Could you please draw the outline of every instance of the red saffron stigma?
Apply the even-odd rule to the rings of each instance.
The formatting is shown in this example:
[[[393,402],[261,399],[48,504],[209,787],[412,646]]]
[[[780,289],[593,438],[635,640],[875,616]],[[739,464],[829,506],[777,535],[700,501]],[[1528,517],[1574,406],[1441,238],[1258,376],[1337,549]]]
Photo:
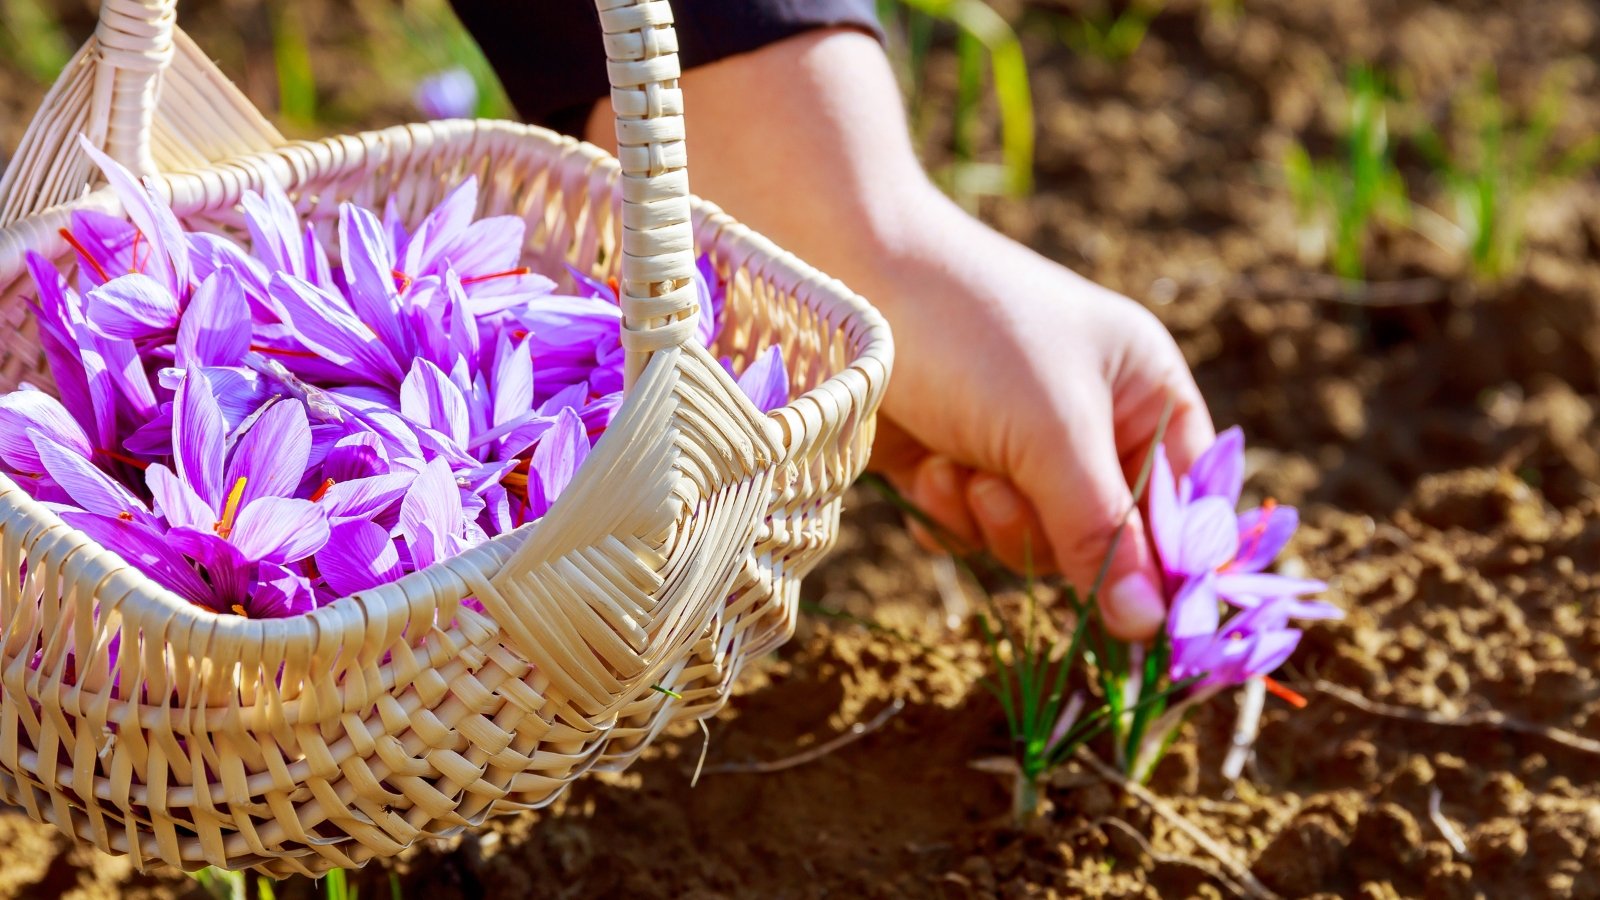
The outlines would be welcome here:
[[[398,292],[403,293],[407,291],[413,283],[414,279],[405,273],[397,269],[391,269],[391,275],[398,283],[397,288]]]
[[[103,448],[99,448],[95,451],[109,459],[130,465],[142,471],[148,469],[149,464],[135,458],[110,449]]]
[[[143,274],[143,266],[139,259],[139,251],[143,236],[142,231],[136,229],[131,249],[130,272]]]
[[[328,478],[317,487],[310,496],[310,501],[314,503],[319,502],[326,496],[330,489],[334,487],[337,482],[332,478]]]
[[[495,279],[507,277],[518,277],[531,274],[531,269],[527,267],[519,267],[514,269],[488,274],[469,277],[461,280],[462,287]]]
[[[270,355],[301,358],[320,358],[319,354],[310,351],[302,350],[273,348],[255,344],[250,344],[250,351]]]
[[[619,304],[622,296],[620,288],[620,281],[618,277],[614,276],[607,279],[607,284],[613,292],[614,298]]]
[[[80,256],[83,260],[95,273],[99,275],[102,281],[110,281],[111,279],[96,259],[91,255],[80,241],[66,228],[62,228],[57,232]]]
[[[1298,709],[1305,709],[1309,703],[1305,697],[1280,683],[1269,676],[1263,675],[1261,677],[1268,691]]]
[[[120,512],[119,511],[117,518],[121,521],[126,522],[130,522],[134,520],[134,515],[130,512],[125,510]]]
[[[1225,571],[1231,567],[1236,560],[1253,555],[1259,546],[1271,521],[1272,515],[1278,505],[1276,500],[1270,497],[1263,500],[1259,511],[1260,515],[1257,521],[1246,536],[1235,555],[1234,559],[1230,560],[1219,567],[1217,571]]]
[[[494,279],[514,279],[523,275],[533,274],[533,269],[525,266],[518,266],[513,269],[507,269],[503,272],[491,272],[485,275],[473,275],[468,279],[461,279],[461,288],[480,282],[487,282]]]

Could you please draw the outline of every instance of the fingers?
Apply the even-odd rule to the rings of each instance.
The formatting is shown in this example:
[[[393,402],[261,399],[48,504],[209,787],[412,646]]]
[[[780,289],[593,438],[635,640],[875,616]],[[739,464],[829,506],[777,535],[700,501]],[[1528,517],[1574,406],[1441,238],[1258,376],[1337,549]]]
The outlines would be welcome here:
[[[1163,441],[1167,448],[1169,460],[1177,473],[1187,471],[1193,461],[1215,441],[1216,433],[1210,413],[1190,373],[1186,368],[1180,367],[1166,394],[1174,401],[1174,411]]]
[[[942,527],[946,534],[937,535],[914,516],[909,517],[913,536],[926,548],[936,551],[948,551],[952,540],[959,545],[957,549],[976,548],[984,545],[967,503],[967,491],[970,472],[944,456],[930,454],[912,472],[907,499]]]
[[[1098,597],[1100,612],[1108,632],[1119,639],[1141,642],[1154,637],[1166,617],[1166,603],[1147,543],[1142,517],[1136,508],[1129,517],[1115,549],[1104,587]]]
[[[967,483],[966,502],[985,545],[999,561],[1014,571],[1027,575],[1042,575],[1055,573],[1054,557],[1037,514],[1029,500],[1007,479],[987,473],[977,473]]]
[[[1074,422],[1074,427],[1041,446],[1059,448],[1049,459],[1028,467],[1028,471],[1049,473],[1032,485],[1031,496],[1035,508],[1048,512],[1044,526],[1063,576],[1085,593],[1093,587],[1103,565],[1107,572],[1098,599],[1107,630],[1118,639],[1143,641],[1153,637],[1166,612],[1156,565],[1118,453],[1108,399],[1062,398],[1074,414],[1059,414],[1060,420]]]
[[[1132,483],[1148,458],[1158,433],[1162,414],[1170,405],[1172,415],[1160,437],[1175,471],[1182,472],[1215,441],[1215,430],[1206,404],[1177,346],[1159,322],[1149,318],[1151,333],[1144,345],[1155,358],[1144,370],[1132,369],[1125,372],[1122,382],[1113,386],[1116,425],[1115,434],[1128,480]]]

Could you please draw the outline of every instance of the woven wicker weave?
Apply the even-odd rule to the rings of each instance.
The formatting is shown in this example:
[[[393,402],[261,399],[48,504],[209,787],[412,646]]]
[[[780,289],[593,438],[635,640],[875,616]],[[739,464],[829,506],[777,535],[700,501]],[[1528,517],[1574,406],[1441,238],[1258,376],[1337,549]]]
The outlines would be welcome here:
[[[71,528],[0,476],[0,796],[86,843],[149,863],[314,874],[394,854],[422,838],[453,834],[493,814],[544,805],[591,767],[622,768],[669,722],[715,713],[745,661],[778,645],[792,632],[799,579],[834,540],[841,493],[864,466],[893,353],[884,321],[859,298],[687,192],[676,42],[665,0],[600,0],[621,158],[543,130],[501,122],[442,121],[307,142],[285,142],[174,26],[174,0],[106,0],[99,29],[51,91],[0,191],[0,321],[11,330],[0,353],[0,389],[48,381],[26,306],[25,249],[70,264],[59,234],[73,205],[120,211],[107,190],[85,193],[92,171],[74,144],[80,132],[144,175],[191,227],[238,230],[240,192],[272,179],[286,186],[301,212],[328,230],[342,200],[379,207],[392,199],[413,222],[470,173],[482,182],[480,214],[517,214],[529,222],[527,261],[547,273],[567,262],[622,283],[629,390],[616,420],[546,519],[393,584],[341,600],[302,618],[256,621],[214,614],[183,602]],[[708,352],[692,344],[692,249],[708,251],[730,287],[720,352],[744,360],[773,342],[782,346],[797,398],[768,417],[757,413]]]

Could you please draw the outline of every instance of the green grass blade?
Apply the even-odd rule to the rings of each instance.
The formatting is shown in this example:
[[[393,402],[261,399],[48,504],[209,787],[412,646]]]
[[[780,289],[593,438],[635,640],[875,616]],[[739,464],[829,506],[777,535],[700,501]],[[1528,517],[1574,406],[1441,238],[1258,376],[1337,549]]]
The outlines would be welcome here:
[[[38,84],[52,84],[71,58],[73,48],[54,11],[41,0],[0,0],[0,54],[12,62]]]
[[[974,159],[976,155],[977,129],[984,85],[984,47],[972,34],[962,31],[957,39],[958,79],[952,126],[953,152],[957,160],[965,162]]]
[[[993,84],[1000,115],[1002,156],[1005,162],[1008,190],[1015,195],[1024,195],[1032,189],[1035,146],[1035,123],[1031,88],[1025,55],[1016,33],[1000,15],[980,0],[900,0],[903,4],[928,16],[952,23],[988,50]]]

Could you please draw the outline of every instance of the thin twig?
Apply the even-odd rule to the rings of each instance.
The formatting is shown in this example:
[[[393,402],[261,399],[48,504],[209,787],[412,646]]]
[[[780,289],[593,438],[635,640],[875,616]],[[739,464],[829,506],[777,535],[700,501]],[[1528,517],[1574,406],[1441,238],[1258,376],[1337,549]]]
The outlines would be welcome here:
[[[816,760],[839,750],[882,728],[905,708],[906,702],[898,697],[869,721],[855,723],[849,729],[832,739],[804,752],[778,760],[766,762],[728,763],[703,768],[704,774],[770,774],[799,766]]]
[[[1448,818],[1443,815],[1441,809],[1441,789],[1436,785],[1431,785],[1430,789],[1429,806],[1429,817],[1433,823],[1457,855],[1466,860],[1472,860],[1472,855],[1458,831]]]
[[[1237,895],[1247,895],[1247,890],[1232,878],[1215,863],[1202,859],[1179,854],[1158,852],[1146,837],[1129,823],[1115,816],[1108,816],[1098,820],[1098,824],[1114,826],[1134,840],[1145,854],[1157,863],[1189,867],[1198,870],[1227,887],[1232,892]]]
[[[1238,885],[1241,894],[1254,900],[1275,900],[1278,896],[1258,880],[1245,864],[1236,859],[1233,853],[1209,836],[1199,827],[1155,794],[1102,761],[1086,748],[1080,747],[1076,757],[1106,780],[1119,786],[1163,817],[1218,861]]]
[[[1483,727],[1519,733],[1542,738],[1581,753],[1600,755],[1600,741],[1552,727],[1514,718],[1494,709],[1471,712],[1453,717],[1432,711],[1388,704],[1370,700],[1351,690],[1330,682],[1319,680],[1309,685],[1315,690],[1372,715],[1445,727]]]

